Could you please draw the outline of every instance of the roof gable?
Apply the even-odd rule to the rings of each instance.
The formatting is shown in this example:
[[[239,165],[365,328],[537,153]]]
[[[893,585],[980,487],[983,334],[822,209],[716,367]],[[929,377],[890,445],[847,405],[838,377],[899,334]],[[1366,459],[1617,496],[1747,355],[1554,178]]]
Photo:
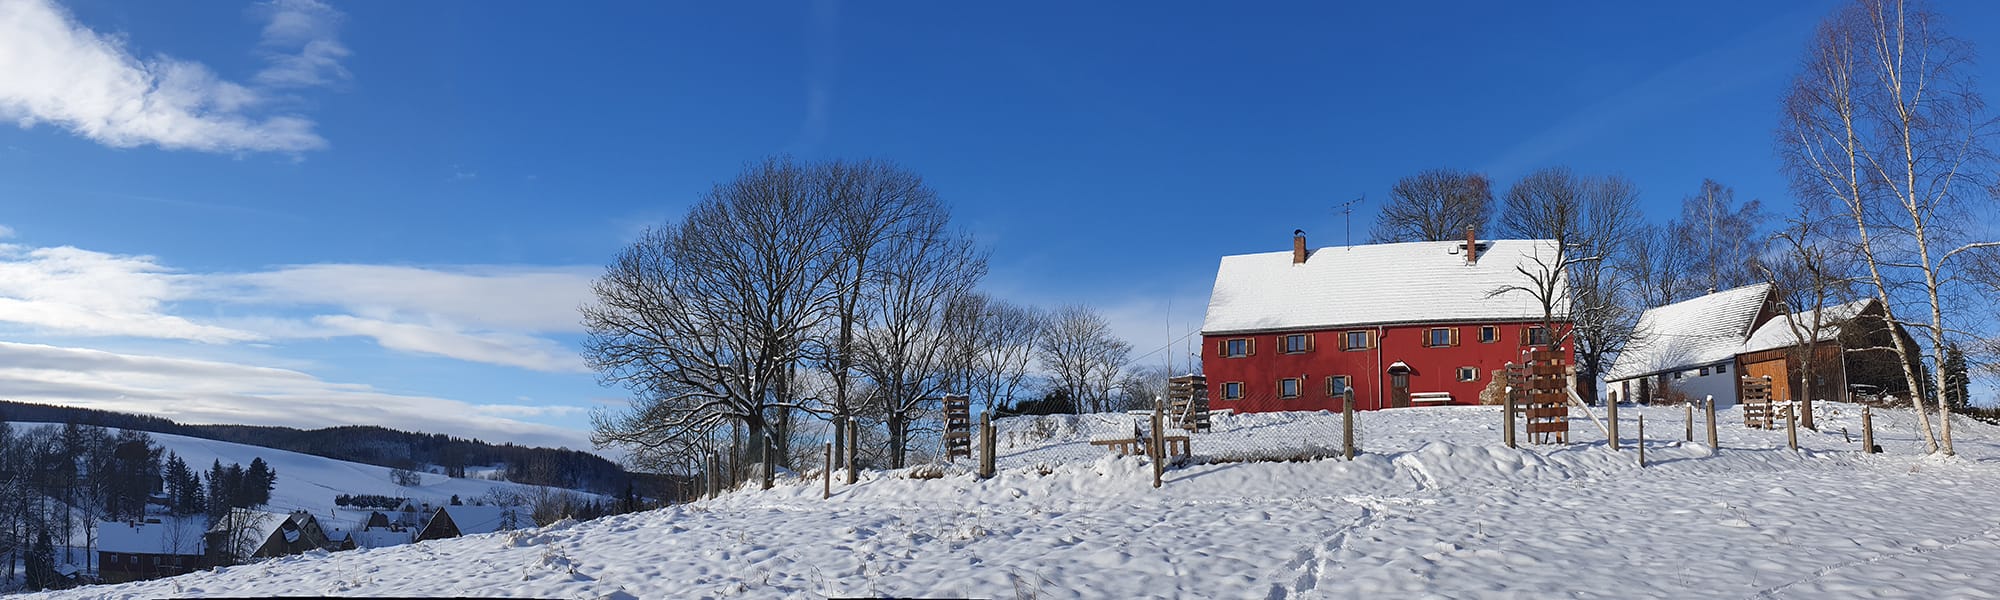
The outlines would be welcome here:
[[[1535,320],[1543,317],[1542,305],[1531,294],[1517,291],[1495,296],[1493,292],[1506,286],[1530,284],[1522,269],[1536,274],[1555,259],[1555,246],[1552,240],[1485,240],[1477,262],[1468,265],[1463,254],[1464,240],[1437,242],[1416,242],[1321,248],[1310,253],[1304,263],[1294,264],[1291,251],[1224,256],[1220,261],[1203,329],[1206,334],[1419,322]]]
[[[1766,322],[1755,330],[1739,353],[1757,352],[1801,345],[1805,341],[1792,328],[1790,324],[1783,315]],[[1871,298],[1851,302],[1822,309],[1821,327],[1814,341],[1822,342],[1832,340],[1838,337],[1844,324],[1878,301]],[[1799,324],[1800,329],[1810,329],[1813,325],[1813,315],[1802,315]]]

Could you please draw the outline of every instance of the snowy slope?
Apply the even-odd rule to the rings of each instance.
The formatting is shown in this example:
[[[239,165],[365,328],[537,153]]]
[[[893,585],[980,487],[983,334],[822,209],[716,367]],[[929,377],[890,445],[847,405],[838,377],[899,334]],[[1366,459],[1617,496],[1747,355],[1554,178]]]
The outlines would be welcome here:
[[[421,474],[422,485],[411,487],[397,486],[390,478],[391,469],[269,448],[175,435],[148,433],[157,445],[178,455],[199,473],[205,473],[217,459],[224,465],[238,463],[246,466],[260,456],[276,470],[278,477],[267,510],[282,512],[305,509],[325,519],[335,510],[334,496],[341,494],[376,494],[441,505],[457,494],[465,502],[487,497],[489,491],[498,490],[504,493],[524,493],[534,490],[535,486],[479,479],[454,479],[436,474]],[[16,428],[43,426],[35,423],[15,423]]]
[[[1498,444],[1499,411],[1491,406],[1406,409],[1360,414],[1367,454],[1358,459],[1273,463],[1215,462],[1169,471],[1166,487],[1154,490],[1143,458],[1112,458],[1085,443],[1091,436],[1130,424],[1122,415],[1003,420],[1001,474],[990,481],[954,473],[931,481],[878,471],[822,501],[818,480],[794,480],[768,492],[748,490],[692,505],[542,529],[279,560],[185,577],[30,597],[141,597],[268,594],[517,596],[588,598],[895,596],[1074,597],[1561,597],[1990,597],[2000,583],[2000,511],[2000,429],[1970,421],[1958,423],[1960,459],[1917,457],[1913,414],[1878,410],[1876,435],[1889,454],[1865,457],[1840,431],[1860,432],[1853,407],[1822,406],[1823,432],[1801,432],[1802,453],[1784,450],[1784,432],[1746,430],[1733,410],[1721,415],[1721,453],[1682,441],[1680,408],[1622,410],[1625,443],[1634,444],[1637,416],[1647,417],[1649,467],[1640,469],[1634,451],[1611,452],[1588,420],[1572,420],[1579,444],[1508,449]],[[1206,460],[1337,445],[1338,414],[1300,413],[1217,418],[1215,432],[1195,437],[1196,453],[1213,452]]]

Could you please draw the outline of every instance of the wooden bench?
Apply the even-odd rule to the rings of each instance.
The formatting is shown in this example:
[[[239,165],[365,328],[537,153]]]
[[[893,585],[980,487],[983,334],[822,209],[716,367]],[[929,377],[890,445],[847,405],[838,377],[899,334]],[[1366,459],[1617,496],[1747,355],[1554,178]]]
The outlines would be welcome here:
[[[1446,405],[1451,404],[1453,399],[1450,393],[1446,392],[1422,392],[1420,393],[1411,393],[1410,398],[1412,405]]]

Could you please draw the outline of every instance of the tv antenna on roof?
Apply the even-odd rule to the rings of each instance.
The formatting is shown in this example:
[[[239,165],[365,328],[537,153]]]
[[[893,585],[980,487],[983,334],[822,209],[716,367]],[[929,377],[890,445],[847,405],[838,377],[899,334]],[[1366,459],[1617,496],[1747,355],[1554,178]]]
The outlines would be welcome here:
[[[1335,206],[1333,210],[1338,210],[1344,214],[1346,218],[1346,249],[1351,249],[1352,245],[1351,226],[1351,220],[1352,206],[1365,200],[1365,193],[1355,199]]]

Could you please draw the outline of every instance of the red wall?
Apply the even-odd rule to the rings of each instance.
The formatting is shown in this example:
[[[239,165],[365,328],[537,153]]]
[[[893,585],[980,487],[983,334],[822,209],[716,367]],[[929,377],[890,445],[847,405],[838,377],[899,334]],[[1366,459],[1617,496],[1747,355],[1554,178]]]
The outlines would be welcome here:
[[[1229,408],[1241,412],[1341,410],[1339,399],[1327,395],[1327,378],[1338,375],[1349,375],[1357,410],[1372,410],[1389,406],[1388,367],[1399,360],[1411,367],[1409,392],[1449,392],[1455,404],[1476,405],[1494,370],[1501,370],[1509,362],[1518,362],[1525,348],[1523,331],[1534,323],[1514,321],[1436,325],[1419,324],[1381,327],[1305,330],[1249,335],[1204,335],[1202,362],[1213,409]],[[1377,348],[1342,351],[1339,336],[1357,328],[1378,332]],[[1449,347],[1424,347],[1427,332],[1434,327],[1458,328],[1459,345]],[[1254,338],[1254,354],[1246,357],[1222,357],[1222,345],[1227,339]],[[1305,353],[1284,354],[1283,337],[1302,333],[1314,334],[1314,347]],[[1298,398],[1279,398],[1278,379],[1304,376]],[[1226,382],[1243,382],[1243,400],[1222,400]],[[1480,370],[1474,382],[1457,381],[1458,367],[1473,366]],[[1496,326],[1498,338],[1496,342],[1480,343],[1480,326]]]

